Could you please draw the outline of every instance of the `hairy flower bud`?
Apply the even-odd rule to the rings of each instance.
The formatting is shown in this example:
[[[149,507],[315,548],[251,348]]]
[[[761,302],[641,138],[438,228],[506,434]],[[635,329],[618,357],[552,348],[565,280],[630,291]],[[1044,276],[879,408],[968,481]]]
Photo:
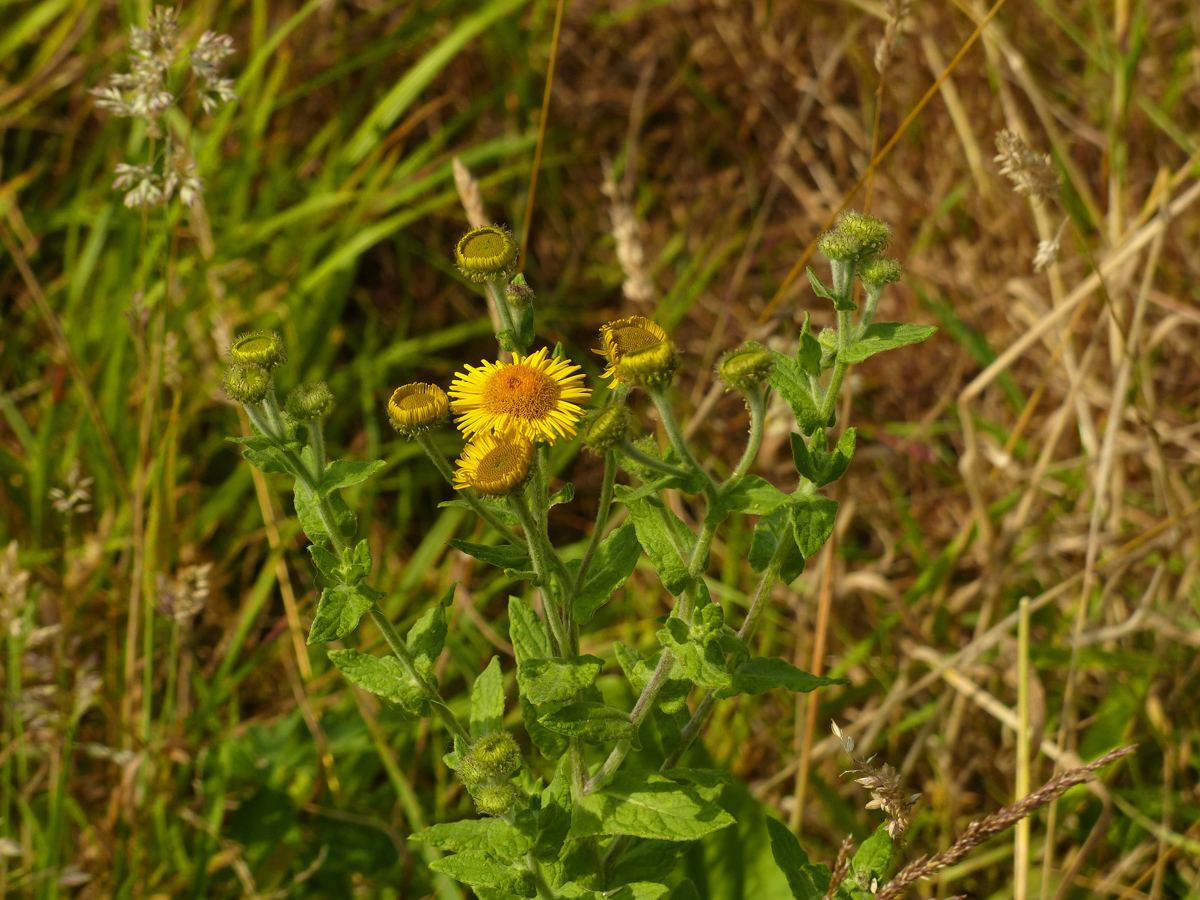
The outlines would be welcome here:
[[[307,423],[323,418],[334,409],[334,397],[324,382],[307,382],[295,388],[288,394],[285,404],[285,411],[299,422]]]
[[[518,274],[511,283],[506,286],[506,299],[514,308],[523,309],[534,303],[535,294],[525,281],[523,275]]]
[[[717,366],[718,376],[726,386],[745,392],[766,381],[770,375],[775,361],[770,351],[766,348],[747,345],[730,351],[723,356]]]
[[[443,421],[448,413],[449,400],[445,392],[439,386],[423,383],[412,383],[396,388],[388,402],[388,414],[394,428],[403,435],[410,437],[422,433]]]
[[[679,353],[670,341],[663,341],[631,350],[623,354],[615,369],[620,380],[643,388],[660,389],[670,385],[681,363]]]
[[[285,347],[279,333],[272,331],[259,331],[240,336],[230,348],[230,356],[234,363],[257,366],[269,371],[282,366],[287,360]]]
[[[836,230],[824,233],[817,241],[817,250],[828,259],[845,262],[850,262],[856,259],[860,253],[856,242]]]
[[[855,242],[859,250],[859,255],[876,254],[881,252],[886,248],[890,235],[890,228],[885,222],[872,216],[854,212],[846,214],[838,224],[836,231]]]
[[[863,263],[859,269],[859,275],[864,284],[877,289],[900,280],[902,268],[897,260],[886,257],[875,257]]]
[[[631,459],[623,453],[619,460],[621,467],[644,483],[649,483],[660,477],[662,473]],[[633,447],[641,453],[654,459],[661,459],[661,451],[656,440],[653,435],[647,435],[637,440],[632,442]]]
[[[460,764],[459,775],[467,785],[493,780],[506,779],[520,766],[520,749],[512,735],[506,731],[497,731],[484,735],[476,741]]]
[[[251,404],[260,403],[266,396],[271,387],[271,376],[264,368],[254,365],[235,363],[226,372],[223,378],[222,386],[226,394],[232,399],[243,404]]]
[[[623,404],[608,404],[595,414],[584,430],[583,438],[585,446],[594,453],[602,455],[621,444],[629,434],[632,418],[628,408]]]
[[[473,281],[507,280],[516,264],[518,256],[518,247],[511,231],[501,226],[486,226],[470,231],[460,239],[455,248],[455,260],[462,274]]]
[[[520,798],[520,790],[515,784],[509,783],[499,785],[483,787],[472,794],[478,810],[482,814],[497,817],[509,811],[517,802]]]

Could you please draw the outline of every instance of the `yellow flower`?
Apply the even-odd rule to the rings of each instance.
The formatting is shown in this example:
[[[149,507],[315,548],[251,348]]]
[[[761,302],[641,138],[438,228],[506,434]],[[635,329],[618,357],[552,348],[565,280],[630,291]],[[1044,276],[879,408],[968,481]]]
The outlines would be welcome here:
[[[600,332],[604,347],[603,351],[594,351],[606,357],[609,365],[602,374],[602,378],[611,378],[613,387],[621,383],[628,383],[617,370],[617,366],[623,356],[628,352],[662,342],[667,341],[667,334],[662,328],[650,319],[640,316],[634,316],[629,318],[616,320],[601,327]]]
[[[525,481],[533,458],[533,443],[518,434],[499,434],[485,433],[477,436],[467,444],[458,463],[454,483],[455,489],[473,488],[480,494],[490,496],[503,496]]]
[[[529,440],[540,440],[553,444],[561,437],[574,437],[576,423],[583,413],[582,408],[572,401],[585,401],[592,392],[582,386],[583,374],[574,374],[580,367],[549,357],[546,347],[530,355],[513,354],[513,362],[508,364],[483,361],[482,367],[466,366],[467,372],[458,374],[449,391],[460,430],[468,436],[483,432],[516,433]]]
[[[439,386],[423,383],[413,383],[399,387],[395,390],[388,402],[388,413],[395,430],[409,436],[425,431],[443,419],[447,413],[449,402],[446,394]]]

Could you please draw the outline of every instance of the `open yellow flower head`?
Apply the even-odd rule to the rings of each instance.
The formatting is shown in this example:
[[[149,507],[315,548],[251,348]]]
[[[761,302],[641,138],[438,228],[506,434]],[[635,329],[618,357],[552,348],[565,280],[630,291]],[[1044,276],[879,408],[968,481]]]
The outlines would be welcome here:
[[[485,432],[516,433],[530,441],[539,440],[553,444],[561,437],[574,437],[576,424],[584,411],[575,401],[586,401],[592,392],[582,385],[584,377],[577,366],[549,356],[545,347],[530,355],[513,354],[512,364],[483,361],[481,367],[466,366],[467,372],[457,374],[449,392],[458,427],[467,436]]]
[[[467,444],[457,464],[454,481],[455,489],[472,488],[484,496],[504,496],[523,483],[529,472],[533,457],[533,442],[517,434],[502,434],[485,433],[478,435]]]
[[[628,383],[621,375],[617,368],[623,356],[629,352],[668,340],[666,332],[652,320],[641,316],[633,316],[608,323],[601,327],[600,334],[604,349],[597,352],[606,357],[609,365],[602,374],[602,378],[611,378],[613,387],[621,383]]]
[[[397,431],[410,437],[427,430],[442,421],[448,412],[449,402],[447,395],[439,386],[425,383],[412,383],[396,388],[388,402],[388,413],[393,426]]]
[[[497,280],[507,280],[516,264],[518,256],[518,246],[510,230],[500,226],[485,226],[470,231],[460,239],[455,249],[455,260],[461,272],[473,281]]]

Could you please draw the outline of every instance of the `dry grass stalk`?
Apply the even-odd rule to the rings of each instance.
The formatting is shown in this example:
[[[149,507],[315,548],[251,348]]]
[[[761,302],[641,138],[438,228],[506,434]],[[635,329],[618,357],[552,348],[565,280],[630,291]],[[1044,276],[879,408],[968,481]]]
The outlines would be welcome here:
[[[890,63],[901,36],[904,22],[911,12],[913,4],[912,0],[888,0],[888,17],[884,34],[877,44],[874,59],[874,64],[877,71],[882,74],[887,68]]]
[[[921,857],[905,866],[876,896],[876,900],[889,900],[900,897],[904,890],[917,882],[961,861],[975,848],[990,838],[1008,829],[1038,809],[1056,799],[1072,787],[1085,782],[1098,770],[1121,758],[1134,752],[1135,746],[1119,748],[1082,767],[1062,772],[1049,780],[1038,790],[984,818],[971,823],[960,838],[946,850],[931,857]]]

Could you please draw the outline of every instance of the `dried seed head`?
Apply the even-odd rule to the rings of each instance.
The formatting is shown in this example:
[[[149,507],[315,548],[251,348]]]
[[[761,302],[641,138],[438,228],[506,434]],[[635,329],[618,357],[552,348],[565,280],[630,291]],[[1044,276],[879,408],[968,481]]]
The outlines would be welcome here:
[[[620,445],[629,434],[632,418],[628,408],[623,404],[608,404],[595,414],[585,428],[583,438],[585,446],[594,453],[602,455]]]
[[[1051,199],[1059,194],[1059,181],[1058,172],[1049,155],[1036,153],[1013,131],[1006,129],[996,133],[997,154],[994,158],[1000,165],[1000,172],[1012,181],[1014,189],[1018,194],[1035,197],[1040,200]]]
[[[316,421],[328,415],[334,409],[334,398],[325,382],[307,382],[295,388],[288,394],[285,404],[285,411],[298,421],[306,423]]]
[[[516,264],[518,256],[518,247],[511,231],[504,227],[490,225],[470,231],[460,239],[455,249],[455,260],[462,274],[473,281],[507,280]]]
[[[408,438],[424,432],[444,421],[449,410],[449,399],[443,390],[435,385],[424,383],[413,383],[396,388],[388,402],[388,412],[391,423],[396,430]]]
[[[899,774],[888,764],[878,767],[872,764],[873,757],[863,760],[853,756],[854,740],[844,734],[834,722],[833,731],[856,766],[842,774],[847,775],[857,775],[855,782],[864,787],[871,793],[871,799],[864,808],[882,810],[887,818],[887,831],[894,841],[902,841],[909,827],[911,809],[921,796],[920,792],[906,796],[902,789]]]
[[[745,392],[765,382],[769,377],[774,365],[774,359],[771,352],[766,348],[747,345],[727,352],[717,364],[717,374],[725,386]]]
[[[257,366],[269,371],[282,366],[287,360],[286,352],[283,341],[279,334],[273,331],[259,331],[243,335],[236,339],[230,350],[231,359],[236,363]]]
[[[264,369],[255,365],[236,363],[226,371],[222,383],[223,390],[231,399],[244,404],[260,403],[266,396],[271,387],[271,375]]]

